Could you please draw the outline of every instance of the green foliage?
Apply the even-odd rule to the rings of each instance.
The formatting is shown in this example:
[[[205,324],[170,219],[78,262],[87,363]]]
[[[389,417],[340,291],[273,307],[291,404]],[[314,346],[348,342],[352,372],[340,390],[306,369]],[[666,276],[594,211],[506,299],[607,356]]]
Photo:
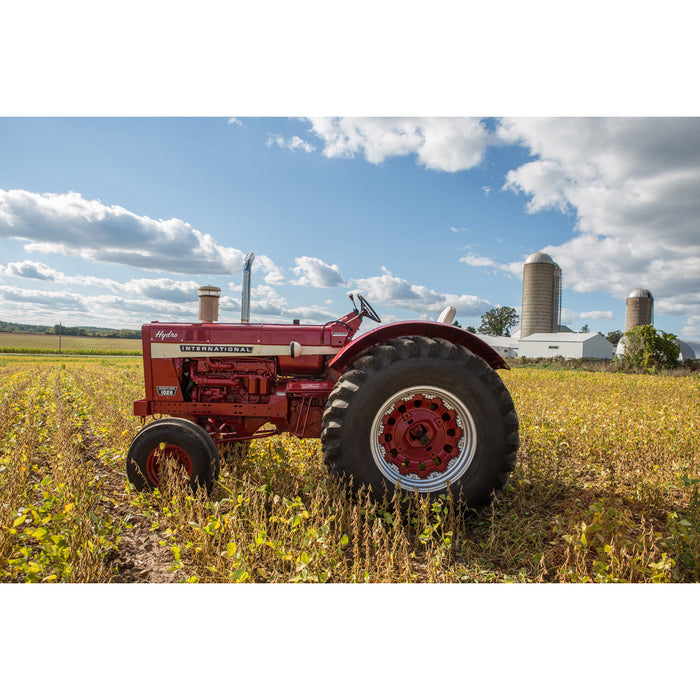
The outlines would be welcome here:
[[[623,335],[623,332],[620,330],[614,330],[605,335],[606,338],[612,345],[616,347]]]
[[[643,325],[631,329],[625,333],[625,352],[622,358],[623,364],[647,370],[649,369],[672,368],[677,366],[680,350],[676,335],[662,331],[658,331],[651,325]]]
[[[89,459],[83,430],[85,415],[76,402],[75,388],[63,371],[55,370],[24,379],[26,393],[11,392],[4,397],[9,400],[0,427],[5,429],[4,441],[0,443],[0,491],[3,495],[3,506],[0,510],[0,581],[53,582],[95,582],[109,579],[109,560],[118,547],[121,527],[110,512],[112,501],[106,493],[104,481],[95,473],[93,461]]]
[[[672,512],[667,514],[668,526],[670,535],[668,539],[678,567],[674,573],[675,580],[688,582],[697,581],[700,576],[700,478],[693,478],[685,475],[678,478],[677,487],[687,499],[688,506],[682,510]]]
[[[611,496],[596,501],[586,510],[580,522],[572,528],[570,524],[562,528],[560,518],[555,518],[554,531],[567,543],[566,558],[559,574],[563,580],[573,582],[668,582],[675,563],[662,549],[663,539],[661,534],[645,528],[643,518],[635,515],[629,506],[619,497]]]
[[[517,325],[518,319],[518,315],[514,308],[506,306],[500,306],[491,309],[481,316],[481,323],[478,329],[478,333],[494,336],[510,336],[510,329]]]

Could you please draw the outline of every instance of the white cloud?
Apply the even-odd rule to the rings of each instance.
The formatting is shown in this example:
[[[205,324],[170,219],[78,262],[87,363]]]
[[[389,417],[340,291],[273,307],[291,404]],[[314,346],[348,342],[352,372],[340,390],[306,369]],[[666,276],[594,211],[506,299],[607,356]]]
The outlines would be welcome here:
[[[613,312],[608,310],[599,310],[579,312],[566,307],[561,309],[561,320],[563,324],[573,324],[578,321],[585,321],[608,320],[614,318]]]
[[[340,269],[336,264],[329,265],[318,258],[306,256],[295,258],[296,265],[292,268],[298,278],[290,282],[295,285],[328,288],[346,285]]]
[[[96,200],[85,200],[79,193],[55,194],[38,194],[20,190],[0,190],[0,237],[27,240],[26,250],[31,252],[56,253],[75,256],[96,262],[116,263],[147,269],[180,273],[240,274],[244,255],[239,249],[219,245],[210,235],[201,233],[189,224],[179,219],[158,220],[135,214],[119,206],[107,206]]]
[[[696,292],[691,292],[674,296],[659,300],[655,300],[654,307],[657,313],[676,315],[684,315],[691,312],[696,306],[700,304],[700,291]]]
[[[549,208],[556,209],[566,214],[569,209],[570,203],[562,181],[565,177],[560,166],[552,160],[541,160],[530,162],[507,174],[505,188],[516,192],[521,191],[531,195],[526,207],[528,212],[533,213]]]
[[[419,164],[429,169],[452,172],[473,168],[481,163],[491,137],[482,122],[475,118],[441,118],[433,117],[411,118],[387,118],[342,117],[338,118],[310,118],[311,131],[325,142],[323,153],[327,158],[352,157],[361,153],[370,163],[379,164],[387,158],[415,154]]]
[[[238,118],[234,117],[230,117],[232,118],[229,118],[227,123],[230,125],[234,125],[241,126],[243,125],[242,121]]]
[[[106,288],[115,291],[123,290],[125,285],[108,278],[80,275],[71,276],[57,270],[43,263],[27,260],[20,262],[10,262],[5,269],[7,276],[51,282],[59,284],[71,284],[83,286],[90,286]]]
[[[42,263],[34,262],[29,260],[25,260],[21,262],[11,262],[7,264],[4,269],[4,275],[9,276],[49,281],[59,281],[65,277],[64,274]]]
[[[300,150],[310,153],[316,150],[314,146],[296,135],[288,139],[284,139],[284,137],[278,134],[269,134],[266,144],[269,148],[272,144],[291,151]]]
[[[477,267],[496,267],[497,265],[492,259],[484,256],[480,256],[472,253],[468,253],[464,258],[460,258],[460,262],[462,262],[470,266]]]
[[[23,289],[7,286],[0,286],[0,298],[3,310],[3,320],[13,320],[25,323],[35,323],[51,325],[60,321],[67,325],[90,325],[115,328],[138,328],[142,323],[155,319],[163,321],[196,321],[198,305],[197,301],[181,302],[142,298],[135,299],[119,295],[91,295],[65,290]]]
[[[193,282],[178,282],[171,280],[152,280],[144,279],[118,284],[121,294],[88,294],[65,290],[24,289],[0,284],[0,301],[3,309],[2,320],[14,320],[20,322],[54,324],[60,320],[67,325],[92,325],[117,328],[137,328],[143,323],[156,319],[162,321],[196,322],[198,318],[197,284]],[[252,288],[251,318],[258,321],[288,323],[297,317],[304,323],[318,323],[333,319],[334,315],[329,308],[316,305],[290,306],[287,300],[268,284]],[[220,300],[220,322],[238,322],[241,304],[239,289],[236,295],[223,294]]]
[[[126,292],[140,298],[168,301],[174,303],[183,303],[198,302],[198,289],[200,285],[193,281],[176,281],[168,279],[134,279],[124,284],[122,288]]]
[[[253,271],[257,267],[261,268],[264,274],[264,281],[268,284],[279,285],[284,283],[284,277],[279,267],[266,255],[259,255],[261,256],[256,256],[253,267]]]
[[[464,257],[460,258],[460,262],[472,267],[489,268],[503,273],[509,276],[522,276],[522,262],[508,263],[498,263],[488,257],[479,255],[472,253],[468,253]]]
[[[78,311],[83,311],[87,310],[84,298],[80,294],[64,291],[51,291],[24,289],[2,285],[0,289],[0,298],[4,302],[3,307],[11,308],[13,304],[25,307],[29,306],[60,310],[67,309]]]
[[[271,286],[267,285],[259,285],[251,288],[251,320],[262,317],[268,322],[289,323],[291,319],[300,319],[302,323],[311,323],[324,322],[333,319],[334,315],[329,308],[332,303],[331,299],[325,302],[326,307],[314,305],[306,306],[290,307],[287,299]],[[227,286],[237,295],[234,309],[240,309],[241,284],[231,283]]]
[[[479,316],[494,306],[485,300],[472,295],[460,295],[438,292],[421,285],[412,284],[404,279],[395,276],[387,269],[382,267],[382,275],[368,278],[351,280],[352,284],[356,287],[355,291],[362,293],[373,304],[384,304],[416,312],[435,319],[444,308],[449,305],[453,306],[457,309],[457,313],[463,316]]]
[[[577,236],[563,244],[544,248],[563,269],[565,286],[578,292],[605,291],[623,299],[632,288],[646,286],[659,298],[698,289],[698,271],[700,267],[700,137],[700,119],[616,118],[580,119],[522,119],[502,121],[498,134],[504,141],[523,144],[529,148],[535,159],[507,173],[505,188],[528,196],[527,208],[531,213],[552,209],[575,215]]]
[[[287,310],[287,300],[270,286],[264,285],[259,285],[251,288],[251,314],[255,313],[280,317],[284,315]]]
[[[51,282],[59,284],[106,288],[114,292],[131,294],[139,298],[145,298],[169,301],[176,303],[186,303],[198,300],[198,289],[201,285],[194,281],[177,281],[165,278],[153,279],[144,278],[138,279],[133,279],[123,283],[107,278],[81,275],[67,275],[42,263],[28,260],[20,262],[11,262],[6,266],[7,276]]]
[[[20,322],[55,323],[59,312],[63,321],[72,325],[92,325],[116,327],[137,327],[146,321],[155,318],[159,320],[194,322],[198,317],[198,289],[201,283],[193,280],[175,280],[167,278],[142,278],[119,282],[115,280],[81,275],[67,275],[43,263],[26,260],[9,263],[0,269],[7,276],[60,285],[105,288],[114,294],[98,294],[68,290],[25,289],[11,286],[0,286],[3,314],[3,320],[15,320]],[[271,322],[288,322],[294,317],[308,323],[330,320],[334,317],[329,308],[314,305],[290,307],[287,300],[270,285],[262,284],[252,289],[251,314],[256,318]],[[238,322],[241,303],[241,282],[231,282],[227,285],[234,294],[220,297],[220,321]],[[278,268],[266,258],[256,259],[267,272],[265,279],[276,276]],[[325,306],[330,307],[332,303],[329,299]]]
[[[326,308],[318,305],[311,305],[307,306],[300,306],[292,308],[286,313],[287,323],[289,318],[297,318],[306,323],[314,323],[325,322],[334,319],[334,315]]]
[[[578,318],[586,320],[598,320],[611,319],[615,316],[611,310],[593,310],[595,311],[582,312],[578,314]]]

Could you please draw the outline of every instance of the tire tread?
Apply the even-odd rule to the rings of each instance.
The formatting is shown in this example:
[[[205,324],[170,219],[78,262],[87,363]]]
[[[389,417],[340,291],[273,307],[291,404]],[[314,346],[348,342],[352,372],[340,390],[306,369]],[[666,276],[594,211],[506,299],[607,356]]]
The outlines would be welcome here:
[[[466,348],[443,339],[435,339],[422,336],[407,336],[390,340],[373,348],[355,362],[339,380],[329,395],[324,413],[321,438],[323,449],[323,461],[330,473],[341,477],[352,474],[352,465],[346,464],[343,458],[341,439],[347,412],[355,396],[376,373],[394,363],[407,360],[432,358],[449,361],[466,368],[480,379],[493,396],[502,420],[505,434],[503,463],[496,465],[494,479],[498,491],[506,486],[511,472],[515,469],[519,445],[519,423],[511,395],[501,378],[484,360]]]

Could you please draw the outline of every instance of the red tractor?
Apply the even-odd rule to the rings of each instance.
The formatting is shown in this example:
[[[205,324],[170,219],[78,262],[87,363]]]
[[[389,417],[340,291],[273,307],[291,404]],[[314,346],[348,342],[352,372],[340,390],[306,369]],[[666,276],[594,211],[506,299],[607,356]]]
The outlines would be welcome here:
[[[218,446],[286,432],[301,438],[321,438],[324,462],[331,473],[353,478],[354,485],[369,485],[374,493],[392,495],[396,488],[434,495],[451,491],[474,506],[490,502],[494,492],[505,486],[516,462],[519,443],[518,421],[511,396],[495,370],[509,368],[500,355],[480,339],[444,320],[455,311],[446,309],[439,322],[409,321],[378,326],[355,338],[364,317],[380,324],[380,318],[360,294],[350,313],[321,325],[249,323],[248,319],[252,254],[245,261],[241,323],[218,323],[218,288],[200,288],[200,323],[152,323],[142,326],[142,337],[146,398],[133,403],[136,416],[169,415],[147,424],[134,438],[127,456],[127,477],[140,490],[159,486],[165,459],[179,464],[193,488],[211,488],[220,471]]]

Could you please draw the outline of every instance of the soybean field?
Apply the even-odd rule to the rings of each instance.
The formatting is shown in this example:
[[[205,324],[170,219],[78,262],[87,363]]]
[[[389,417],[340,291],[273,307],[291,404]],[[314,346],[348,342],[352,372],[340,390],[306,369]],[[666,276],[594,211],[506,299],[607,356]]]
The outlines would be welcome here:
[[[521,447],[517,467],[507,488],[489,508],[463,513],[449,501],[409,496],[401,502],[374,501],[365,491],[352,496],[325,472],[319,441],[279,436],[253,441],[248,451],[228,447],[222,454],[220,477],[209,497],[170,483],[153,492],[137,492],[126,482],[125,455],[141,421],[132,415],[132,402],[144,395],[141,358],[30,358],[5,356],[0,363],[0,582],[578,582],[700,582],[700,377],[696,376],[661,376],[520,367],[500,372],[512,395],[520,420]]]

